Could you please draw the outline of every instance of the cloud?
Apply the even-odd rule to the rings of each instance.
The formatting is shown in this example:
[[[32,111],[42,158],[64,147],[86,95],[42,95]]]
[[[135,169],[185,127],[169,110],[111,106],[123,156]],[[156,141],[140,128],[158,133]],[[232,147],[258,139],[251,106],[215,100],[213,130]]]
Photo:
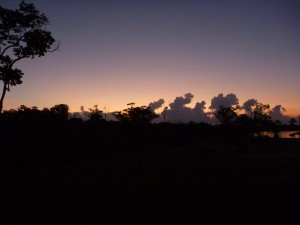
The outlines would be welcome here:
[[[158,99],[160,100],[149,103],[148,107],[149,106],[154,112],[157,108],[158,109],[165,103],[164,99]]]
[[[173,102],[169,104],[169,107],[165,107],[163,113],[165,116],[165,120],[168,121],[179,122],[186,123],[191,121],[198,122],[210,122],[210,118],[208,117],[208,113],[205,112],[206,106],[205,108],[206,102],[204,101],[198,102],[196,103],[194,108],[188,107],[186,105],[191,103],[194,96],[190,93],[188,93],[183,96],[176,97]]]
[[[220,106],[229,107],[237,105],[239,103],[238,100],[238,99],[235,94],[232,93],[228,94],[225,97],[221,92],[217,97],[213,97],[211,101],[211,104],[209,108],[214,111],[218,109]]]
[[[253,99],[250,99],[243,103],[243,107],[242,105],[241,109],[244,109],[246,114],[247,115],[251,117],[252,117],[252,107],[259,102],[258,101],[258,100],[251,98]]]
[[[271,110],[270,115],[273,121],[278,120],[283,124],[288,124],[290,119],[290,117],[283,114],[285,111],[286,113],[286,109],[280,105],[277,105]]]
[[[205,104],[206,106],[206,102],[204,101],[200,102],[202,103],[197,102],[195,105],[194,110],[197,112],[204,112],[205,108],[206,110]]]
[[[205,113],[206,106],[205,108],[206,102],[204,101],[200,101],[202,102],[198,102],[194,105],[196,106],[192,109],[193,111],[194,117],[194,121],[197,122],[204,122],[208,123],[213,122],[211,118],[209,116],[210,114],[206,112]]]
[[[217,122],[216,118],[212,115],[221,105],[225,107],[230,107],[238,105],[238,99],[236,95],[232,93],[225,95],[225,96],[221,93],[215,97],[211,98],[211,105],[207,107],[205,101],[196,102],[194,107],[188,107],[187,105],[191,103],[194,97],[194,95],[190,93],[186,93],[185,95],[176,97],[173,102],[170,103],[169,106],[165,106],[162,112],[160,117],[154,120],[154,122],[164,122],[164,118],[166,122],[187,123],[191,121],[198,122],[203,122],[212,124]],[[278,120],[284,124],[288,124],[290,117],[284,114],[287,111],[281,105],[277,105],[270,111],[270,115],[273,121]],[[252,98],[244,102],[241,108],[245,110],[247,114],[250,114],[251,107],[258,103],[258,100]],[[85,111],[83,105],[80,109],[80,112],[75,112],[70,115],[74,117],[80,118],[84,120],[88,120],[89,111]],[[148,105],[153,111],[163,107],[165,103],[165,99],[161,98],[159,100],[151,102]],[[106,121],[112,120],[116,120],[112,113],[106,113]],[[212,111],[207,111],[207,108],[208,108]]]
[[[195,97],[190,93],[188,93],[183,96],[185,97],[176,97],[174,101],[174,102],[169,104],[171,110],[175,110],[176,111],[187,107],[184,106],[190,103],[191,103],[193,97]]]
[[[245,102],[244,103],[242,108],[246,110],[247,111],[249,111],[253,105],[254,106],[257,102],[258,104],[258,100],[254,99],[250,99]]]
[[[188,93],[183,96],[185,97],[179,96],[181,97],[176,97],[174,101],[173,102],[169,104],[169,110],[168,108],[165,112],[164,110],[166,121],[181,122],[188,122],[192,120],[192,111],[190,107],[186,107],[187,104],[191,103],[193,97],[195,97],[190,93]]]

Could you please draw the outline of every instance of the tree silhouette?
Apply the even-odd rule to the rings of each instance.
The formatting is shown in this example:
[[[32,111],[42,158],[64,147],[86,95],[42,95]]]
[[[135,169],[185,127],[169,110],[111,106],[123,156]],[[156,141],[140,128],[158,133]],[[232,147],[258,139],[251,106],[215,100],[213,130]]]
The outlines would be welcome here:
[[[236,120],[238,117],[237,113],[235,112],[236,108],[230,107],[228,107],[220,106],[218,110],[214,113],[215,117],[218,119],[221,124],[226,125],[230,125],[234,124]]]
[[[69,115],[69,106],[65,104],[58,104],[60,105],[56,105],[50,108],[50,112],[54,115],[55,118],[62,120],[67,120]],[[46,109],[43,110],[46,111]]]
[[[98,105],[96,105],[92,108],[89,108],[89,112],[90,111],[88,116],[91,122],[92,121],[98,121],[103,120],[102,111],[98,109]]]
[[[3,82],[3,88],[0,103],[0,113],[2,112],[4,99],[7,91],[10,91],[10,86],[15,86],[21,84],[24,73],[19,68],[13,68],[17,62],[25,58],[31,58],[44,56],[48,52],[52,52],[56,50],[58,46],[54,49],[50,49],[55,41],[50,32],[46,30],[46,27],[49,22],[46,16],[38,11],[33,4],[28,4],[23,1],[19,4],[19,8],[15,10],[6,9],[0,6],[0,78]]]
[[[117,121],[118,120],[121,122],[126,122],[140,124],[144,124],[149,123],[154,119],[160,116],[157,115],[157,114],[152,111],[150,107],[142,106],[140,107],[131,107],[122,111],[119,111],[112,114],[116,117]]]
[[[240,114],[236,120],[236,124],[242,126],[249,126],[253,125],[253,119],[249,116],[246,114]]]
[[[269,114],[270,112],[270,106],[267,104],[260,103],[256,103],[253,108],[253,120],[254,124],[259,125],[267,125],[271,123],[272,122],[271,117]]]
[[[267,104],[257,103],[254,105],[253,114],[253,119],[257,119],[262,120],[268,119],[270,118],[269,113],[270,106]]]

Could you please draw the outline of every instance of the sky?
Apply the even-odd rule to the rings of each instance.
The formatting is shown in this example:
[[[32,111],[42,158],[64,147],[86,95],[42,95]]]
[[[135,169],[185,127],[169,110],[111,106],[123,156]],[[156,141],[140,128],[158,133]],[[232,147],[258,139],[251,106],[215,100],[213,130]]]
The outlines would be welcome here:
[[[136,106],[145,105],[160,99],[164,100],[162,107],[171,107],[169,104],[189,93],[194,96],[184,105],[193,108],[204,102],[208,111],[213,99],[222,94],[226,96],[234,93],[241,105],[249,99],[255,99],[273,107],[280,105],[286,109],[286,114],[293,116],[300,115],[300,0],[209,0],[205,1],[197,0],[151,0],[146,1],[140,0],[28,0],[27,2],[33,3],[39,11],[45,13],[50,22],[47,29],[52,32],[54,38],[61,43],[59,50],[44,57],[20,61],[16,66],[24,72],[23,84],[11,88],[5,99],[4,109],[16,108],[21,105],[44,107],[50,107],[61,103],[68,104],[73,112],[80,111],[80,105],[86,109],[96,105],[109,111],[121,110],[127,107],[127,103],[135,102]],[[20,1],[14,0],[0,0],[0,5],[5,8],[16,9]]]

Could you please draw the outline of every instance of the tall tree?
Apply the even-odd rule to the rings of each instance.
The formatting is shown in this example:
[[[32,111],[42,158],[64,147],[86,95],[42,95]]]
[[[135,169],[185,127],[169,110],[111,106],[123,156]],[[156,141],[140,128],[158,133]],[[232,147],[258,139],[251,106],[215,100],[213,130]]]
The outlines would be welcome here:
[[[17,62],[25,58],[31,58],[44,56],[46,53],[55,51],[58,47],[51,49],[55,41],[51,33],[45,29],[49,22],[46,16],[38,11],[33,4],[28,4],[24,1],[21,1],[18,9],[14,10],[6,9],[0,6],[0,79],[3,83],[3,88],[0,100],[0,113],[2,112],[4,99],[7,91],[10,91],[10,87],[22,84],[22,78],[24,74],[20,69],[14,67]]]

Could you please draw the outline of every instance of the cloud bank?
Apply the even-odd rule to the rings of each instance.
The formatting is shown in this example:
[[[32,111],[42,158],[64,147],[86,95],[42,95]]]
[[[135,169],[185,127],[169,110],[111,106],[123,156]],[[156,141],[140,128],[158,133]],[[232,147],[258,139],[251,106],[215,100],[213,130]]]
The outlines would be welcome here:
[[[157,111],[161,108],[160,117],[154,120],[154,122],[165,122],[187,123],[191,121],[195,122],[216,123],[217,121],[213,115],[216,110],[221,106],[228,107],[235,107],[239,105],[239,100],[236,95],[232,93],[225,95],[221,93],[211,99],[211,104],[208,108],[205,101],[196,102],[194,107],[187,106],[193,102],[194,95],[190,93],[187,93],[182,96],[177,97],[171,102],[166,107],[165,105],[166,101],[162,98],[152,102],[148,105],[153,111]],[[270,111],[270,115],[273,121],[278,120],[283,124],[288,124],[290,117],[284,114],[286,112],[285,108],[280,105],[277,105]],[[251,109],[255,104],[260,102],[258,100],[251,98],[243,103],[239,108],[241,113],[245,113],[249,116],[251,116]],[[75,112],[70,115],[73,117],[80,118],[84,120],[88,120],[89,112],[84,110],[84,107],[82,106],[79,112]],[[106,120],[116,120],[112,113],[106,113]]]
[[[191,103],[194,96],[190,93],[186,93],[184,96],[180,96],[175,98],[174,101],[169,104],[169,107],[165,107],[162,114],[164,118],[161,118],[157,120],[161,122],[164,120],[170,122],[187,123],[191,121],[198,122],[204,122],[208,123],[212,120],[208,117],[209,113],[205,112],[206,106],[205,108],[206,103],[205,101],[197,102],[193,108],[186,106]]]

